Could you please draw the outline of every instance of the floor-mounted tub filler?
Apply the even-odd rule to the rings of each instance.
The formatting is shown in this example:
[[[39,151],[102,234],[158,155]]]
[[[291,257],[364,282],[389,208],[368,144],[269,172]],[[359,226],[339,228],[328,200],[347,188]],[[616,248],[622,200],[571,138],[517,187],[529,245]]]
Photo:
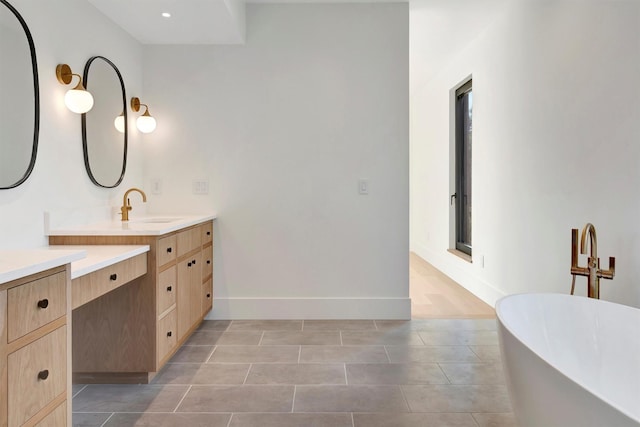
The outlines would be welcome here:
[[[521,294],[504,297],[496,305],[500,346],[513,410],[521,427],[640,427],[640,309],[590,298],[557,294]]]

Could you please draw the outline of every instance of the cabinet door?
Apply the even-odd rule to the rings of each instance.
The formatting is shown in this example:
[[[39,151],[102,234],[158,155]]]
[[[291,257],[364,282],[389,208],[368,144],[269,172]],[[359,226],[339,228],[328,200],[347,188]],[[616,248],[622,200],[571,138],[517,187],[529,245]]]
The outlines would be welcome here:
[[[202,275],[203,280],[207,280],[207,279],[213,272],[213,245],[208,245],[203,248],[202,253],[203,258],[202,271],[203,277]]]
[[[177,275],[177,311],[178,317],[177,321],[178,335],[178,339],[182,339],[190,327],[190,300],[191,286],[190,286],[192,267],[191,258],[189,259],[184,259],[178,262]]]
[[[178,310],[178,335],[181,339],[199,319],[201,311],[201,300],[202,268],[202,256],[201,252],[197,252],[178,263],[178,300],[177,304]]]
[[[172,267],[158,274],[157,293],[158,308],[156,312],[160,315],[170,308],[176,301],[176,293],[177,289],[176,282],[176,267],[172,265]]]
[[[202,269],[201,265],[202,263],[202,254],[200,251],[192,257],[192,268],[190,282],[190,326],[198,322],[201,316]]]
[[[211,221],[205,223],[201,226],[202,236],[202,243],[203,245],[207,243],[212,242],[213,236],[213,225]]]
[[[66,292],[66,273],[60,272],[8,290],[8,342],[11,342],[31,332],[40,327],[65,315],[67,309]]]
[[[8,371],[8,426],[20,426],[46,406],[51,401],[65,392],[67,384],[67,334],[67,326],[62,326],[30,344],[10,354],[7,361]]]
[[[204,282],[202,286],[202,294],[201,298],[202,306],[202,316],[206,315],[212,308],[213,302],[213,297],[212,278],[210,278]]]
[[[177,240],[176,235],[171,235],[166,237],[165,237],[158,240],[157,245],[156,257],[157,267],[162,266],[176,259],[177,249]]]
[[[165,317],[158,321],[157,332],[157,338],[158,350],[157,357],[158,361],[162,361],[165,357],[177,344],[176,323],[176,310],[174,309],[168,313]]]

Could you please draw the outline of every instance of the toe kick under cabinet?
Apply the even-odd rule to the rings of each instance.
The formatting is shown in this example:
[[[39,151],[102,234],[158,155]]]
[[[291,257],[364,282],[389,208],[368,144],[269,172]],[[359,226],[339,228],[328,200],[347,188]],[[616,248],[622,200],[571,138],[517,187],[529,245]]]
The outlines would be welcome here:
[[[80,383],[148,383],[195,330],[212,307],[213,297],[213,221],[206,221],[189,227],[161,235],[49,236],[49,244],[57,245],[150,245],[147,260],[147,274],[131,283],[73,310],[73,381]]]

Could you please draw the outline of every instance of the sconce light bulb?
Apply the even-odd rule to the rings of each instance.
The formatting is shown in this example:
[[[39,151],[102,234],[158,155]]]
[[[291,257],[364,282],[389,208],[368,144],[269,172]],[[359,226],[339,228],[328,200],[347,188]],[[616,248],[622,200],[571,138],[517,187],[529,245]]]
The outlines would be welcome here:
[[[65,97],[64,97],[67,108],[73,112],[78,114],[82,114],[88,112],[93,107],[94,101],[92,95],[88,91],[79,89],[73,89],[66,92]]]
[[[144,133],[150,133],[154,131],[156,127],[156,121],[147,111],[144,115],[138,117],[136,123],[138,130]]]
[[[125,132],[125,124],[124,115],[122,114],[118,116],[117,116],[114,121],[114,125],[118,132],[123,133]]]

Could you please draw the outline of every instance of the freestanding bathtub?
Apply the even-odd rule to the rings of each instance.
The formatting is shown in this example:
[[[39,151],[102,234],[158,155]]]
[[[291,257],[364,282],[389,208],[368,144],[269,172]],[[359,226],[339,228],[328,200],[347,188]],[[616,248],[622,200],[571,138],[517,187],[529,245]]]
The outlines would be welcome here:
[[[521,294],[504,297],[496,305],[499,338],[508,387],[515,415],[521,427],[640,427],[640,309],[589,298],[557,294]]]

